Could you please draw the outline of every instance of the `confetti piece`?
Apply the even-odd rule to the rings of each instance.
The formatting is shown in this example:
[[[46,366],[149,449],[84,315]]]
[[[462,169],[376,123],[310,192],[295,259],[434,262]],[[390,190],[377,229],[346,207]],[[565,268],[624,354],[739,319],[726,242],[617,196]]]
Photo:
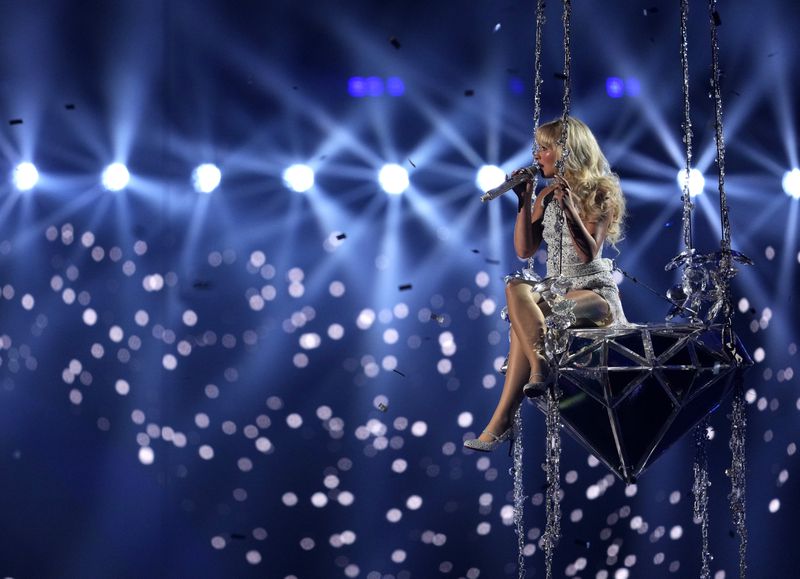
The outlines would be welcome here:
[[[494,29],[495,34],[497,32],[501,29],[501,23],[497,23],[494,28]]]
[[[500,260],[494,259],[486,258],[486,263],[498,265],[500,264]]]
[[[470,97],[474,96],[474,90],[472,89],[468,89],[464,91],[464,95],[468,97]]]
[[[70,104],[65,104],[65,109],[70,110],[75,110],[76,106],[74,104],[68,103]]]
[[[772,52],[767,55],[768,58],[771,58],[777,54],[777,52]]]
[[[394,48],[399,50],[401,48],[401,44],[398,38],[394,36],[389,37],[389,41],[394,47]]]
[[[21,119],[12,119],[10,120],[9,121],[9,125],[16,125],[23,124],[23,120]]]
[[[430,320],[435,321],[439,323],[443,323],[444,319],[444,316],[439,314],[431,313],[430,318]]]
[[[398,289],[401,291],[404,291],[412,289],[412,284],[404,284],[399,286],[398,285]]]
[[[238,533],[233,533],[230,535],[232,539],[242,540],[246,539],[246,535],[245,535]]]
[[[393,369],[393,372],[398,374],[403,377],[406,377],[406,375],[400,371],[396,369]]]
[[[476,254],[480,253],[481,252],[477,249],[472,249],[471,251]]]
[[[649,16],[647,15],[658,13],[659,11],[658,7],[651,7],[643,10],[644,17],[645,16]]]
[[[202,280],[198,280],[193,283],[193,287],[196,289],[202,290],[206,290],[211,288],[211,283],[208,281]]]
[[[410,158],[408,160],[412,167],[416,168],[416,166]]]
[[[388,406],[383,403],[379,403],[377,407],[381,412],[385,412],[388,410]]]
[[[336,239],[338,240],[342,240],[346,238],[348,236],[344,233],[339,233],[341,234],[336,235]]]
[[[718,27],[722,24],[721,18],[717,10],[712,13],[713,22],[714,20],[714,25]]]
[[[590,541],[583,539],[574,539],[574,544],[580,547],[587,549],[589,549],[591,545]]]
[[[566,75],[563,73],[554,73],[554,77],[557,79],[563,80],[567,80],[567,75]]]

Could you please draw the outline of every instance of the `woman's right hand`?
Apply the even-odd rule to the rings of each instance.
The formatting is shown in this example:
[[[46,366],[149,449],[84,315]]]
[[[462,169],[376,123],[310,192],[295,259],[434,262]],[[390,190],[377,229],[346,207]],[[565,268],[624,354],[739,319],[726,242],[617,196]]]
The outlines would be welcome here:
[[[513,189],[516,195],[522,200],[524,195],[532,196],[533,192],[533,184],[531,180],[526,180],[519,184],[514,187]],[[521,173],[525,171],[524,169],[519,169],[512,172],[512,177],[516,176]]]

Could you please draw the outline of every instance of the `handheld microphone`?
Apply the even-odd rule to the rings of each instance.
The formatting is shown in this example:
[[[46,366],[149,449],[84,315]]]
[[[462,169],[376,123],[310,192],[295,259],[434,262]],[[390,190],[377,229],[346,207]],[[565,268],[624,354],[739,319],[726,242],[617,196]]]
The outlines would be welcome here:
[[[495,199],[518,185],[527,181],[532,181],[539,170],[539,164],[535,163],[524,168],[518,173],[512,176],[499,186],[485,193],[481,197],[481,202],[486,202]]]

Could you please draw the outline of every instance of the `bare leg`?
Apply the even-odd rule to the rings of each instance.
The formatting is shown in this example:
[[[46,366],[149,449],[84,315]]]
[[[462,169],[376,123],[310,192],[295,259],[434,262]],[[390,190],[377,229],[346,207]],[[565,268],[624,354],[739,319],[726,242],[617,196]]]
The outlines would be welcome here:
[[[537,295],[532,292],[532,285],[524,282],[514,280],[506,288],[507,300],[512,327],[508,366],[500,399],[486,429],[498,436],[510,428],[513,417],[523,398],[522,388],[529,380],[531,373],[539,371],[544,361],[538,353],[542,345],[544,330],[544,313],[548,311],[545,303],[539,304]],[[576,326],[590,327],[607,325],[610,311],[608,304],[601,296],[589,290],[577,290],[568,293],[566,297],[575,301]],[[478,439],[490,443],[494,439],[484,432]]]
[[[544,362],[541,352],[543,341],[545,325],[545,316],[538,302],[540,296],[532,291],[533,287],[532,283],[516,280],[512,280],[506,287],[506,297],[512,328],[522,347],[522,352],[528,361],[531,373],[537,373],[541,372]]]
[[[529,378],[530,368],[528,361],[523,352],[518,340],[512,331],[508,364],[502,393],[493,415],[485,429],[499,436],[510,427],[515,413],[523,398],[522,388]],[[487,442],[492,442],[492,437],[484,433],[478,439]]]
[[[566,297],[575,301],[576,303],[573,311],[576,317],[575,327],[602,327],[607,325],[611,322],[610,315],[610,309],[607,301],[600,295],[590,290],[575,290],[566,294]]]

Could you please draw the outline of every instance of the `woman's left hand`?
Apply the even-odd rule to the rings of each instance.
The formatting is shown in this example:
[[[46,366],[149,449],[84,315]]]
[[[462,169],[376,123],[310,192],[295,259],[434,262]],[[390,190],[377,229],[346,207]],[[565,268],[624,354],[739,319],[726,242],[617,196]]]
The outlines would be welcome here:
[[[554,197],[559,203],[562,209],[572,212],[576,211],[571,195],[571,189],[569,184],[563,176],[559,175],[555,175],[555,182],[557,186],[553,193]]]

